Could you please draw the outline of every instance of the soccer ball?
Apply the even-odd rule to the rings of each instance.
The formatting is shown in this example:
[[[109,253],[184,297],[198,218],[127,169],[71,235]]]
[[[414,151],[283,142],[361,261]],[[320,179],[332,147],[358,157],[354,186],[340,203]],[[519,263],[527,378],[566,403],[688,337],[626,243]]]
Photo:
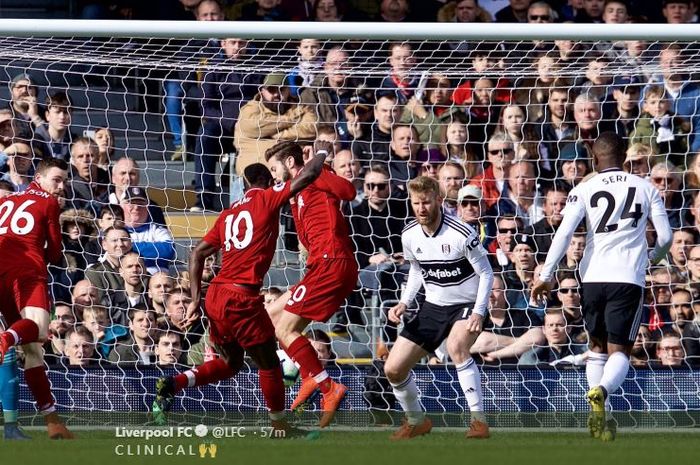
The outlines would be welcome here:
[[[293,385],[298,381],[299,377],[299,370],[297,366],[293,360],[282,350],[278,350],[277,354],[280,360],[282,369],[283,377],[283,381],[285,386],[289,387]]]

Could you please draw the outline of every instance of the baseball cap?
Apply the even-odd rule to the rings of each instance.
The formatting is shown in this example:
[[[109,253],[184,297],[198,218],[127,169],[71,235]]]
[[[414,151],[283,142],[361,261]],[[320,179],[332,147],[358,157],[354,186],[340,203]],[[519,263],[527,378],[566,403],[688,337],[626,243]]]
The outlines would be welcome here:
[[[262,85],[264,87],[278,87],[287,85],[287,77],[284,73],[274,72],[270,72],[265,78]]]
[[[514,250],[517,245],[526,245],[534,252],[538,249],[533,239],[530,235],[520,233],[516,234],[512,237],[512,247]]]
[[[458,191],[458,203],[461,203],[465,198],[469,197],[474,198],[481,201],[482,195],[482,191],[479,187],[472,185],[467,185],[463,187]]]
[[[356,96],[351,97],[348,103],[345,108],[345,110],[350,112],[363,111],[369,111],[372,107],[365,98],[359,95],[354,95]]]
[[[689,0],[663,0],[662,3],[662,7],[665,7],[670,4],[676,4],[678,3],[683,4],[690,5],[691,1]]]
[[[639,87],[641,85],[641,81],[639,77],[635,75],[616,75],[613,80],[613,88],[620,90],[626,87],[631,86]]]
[[[131,186],[126,189],[125,193],[124,200],[128,202],[132,202],[136,200],[140,200],[144,202],[144,203],[148,203],[149,199],[144,188],[133,186]]]
[[[589,158],[588,153],[584,145],[578,142],[576,143],[571,143],[564,146],[560,151],[559,160],[564,161],[585,160]]]
[[[21,73],[14,76],[10,84],[10,88],[14,88],[17,83],[24,80],[29,82],[30,85],[34,85],[34,82],[30,75],[29,75],[25,73]]]

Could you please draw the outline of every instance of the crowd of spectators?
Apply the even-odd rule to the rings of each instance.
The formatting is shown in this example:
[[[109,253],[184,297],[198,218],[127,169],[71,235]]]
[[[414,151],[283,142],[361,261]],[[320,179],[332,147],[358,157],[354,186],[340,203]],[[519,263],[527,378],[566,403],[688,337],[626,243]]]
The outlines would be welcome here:
[[[472,348],[474,356],[487,365],[585,364],[587,339],[582,322],[578,266],[586,247],[584,227],[575,234],[557,273],[557,283],[545,309],[530,302],[529,291],[558,227],[569,191],[593,171],[590,145],[602,131],[615,130],[629,141],[625,171],[650,179],[663,198],[674,230],[673,246],[665,262],[651,270],[632,362],[637,366],[684,366],[700,363],[700,88],[691,67],[697,48],[678,43],[537,41],[532,43],[412,42],[376,43],[371,57],[355,44],[304,39],[293,42],[294,66],[264,73],[247,67],[246,62],[264,51],[258,45],[239,38],[210,39],[187,47],[202,64],[200,73],[173,71],[162,79],[163,115],[172,150],[162,156],[176,165],[191,156],[194,160],[195,212],[220,210],[215,174],[219,158],[228,154],[239,175],[248,164],[262,160],[266,149],[282,139],[307,144],[317,138],[329,138],[337,146],[332,168],[356,186],[357,197],[343,205],[361,270],[358,289],[339,312],[335,332],[353,338],[353,326],[373,323],[359,310],[370,306],[370,294],[382,305],[398,298],[407,270],[399,235],[411,215],[405,184],[419,174],[436,178],[444,193],[444,214],[454,216],[478,230],[496,273],[485,329]],[[89,137],[73,132],[70,92],[41,90],[30,73],[20,73],[9,82],[11,101],[0,113],[0,196],[23,190],[31,183],[34,161],[48,156],[70,161],[70,179],[62,202],[63,264],[49,268],[54,306],[50,340],[46,344],[47,362],[79,366],[114,363],[125,364],[193,365],[216,355],[208,341],[205,318],[186,328],[182,321],[190,299],[185,264],[176,262],[175,238],[166,225],[162,206],[154,202],[140,180],[141,167],[125,146],[115,151],[115,139],[109,127],[94,128]],[[325,0],[307,1],[265,0],[233,2],[182,0],[172,3],[168,19],[251,20],[507,22],[697,22],[697,1],[552,0],[364,1]],[[85,2],[85,17],[149,17],[131,2]],[[434,53],[460,62],[456,69],[431,64],[429,72],[422,59]],[[183,118],[192,111],[199,119],[189,151]],[[390,346],[397,331],[387,326],[376,353]],[[209,282],[217,273],[217,260],[208,261],[204,279]],[[431,362],[448,363],[444,351],[437,350]],[[511,70],[513,53],[527,59]],[[357,62],[378,65],[363,74]],[[654,230],[647,228],[648,243],[654,242]],[[280,289],[265,291],[270,300]]]

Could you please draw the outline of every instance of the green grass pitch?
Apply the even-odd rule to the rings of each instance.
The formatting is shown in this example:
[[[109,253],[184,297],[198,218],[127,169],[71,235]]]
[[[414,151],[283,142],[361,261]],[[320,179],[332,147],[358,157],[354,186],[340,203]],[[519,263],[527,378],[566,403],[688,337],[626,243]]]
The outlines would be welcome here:
[[[616,442],[606,443],[590,438],[586,432],[515,432],[493,430],[490,440],[465,440],[462,432],[434,432],[427,436],[397,443],[388,441],[390,431],[360,432],[324,431],[318,440],[274,440],[257,438],[208,440],[188,439],[166,439],[152,440],[114,438],[114,431],[80,431],[76,441],[48,441],[43,431],[30,431],[34,440],[22,442],[9,442],[0,440],[0,463],[28,465],[36,464],[49,465],[167,464],[218,463],[230,465],[291,465],[398,464],[402,465],[455,464],[541,465],[606,464],[632,465],[659,464],[679,465],[697,463],[700,452],[700,434],[691,432],[620,431]],[[117,455],[116,448],[126,454],[128,444],[135,453],[138,445],[147,443],[155,446],[171,444],[182,447],[187,456],[155,456]],[[216,457],[212,458],[210,453],[200,459],[199,448],[201,443],[216,444]]]

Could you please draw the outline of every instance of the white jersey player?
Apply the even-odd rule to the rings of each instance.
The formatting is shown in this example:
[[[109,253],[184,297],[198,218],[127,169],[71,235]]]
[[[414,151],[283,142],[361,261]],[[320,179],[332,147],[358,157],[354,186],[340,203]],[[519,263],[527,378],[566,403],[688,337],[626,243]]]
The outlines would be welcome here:
[[[447,339],[447,351],[456,366],[459,381],[470,408],[472,418],[466,436],[472,438],[486,438],[490,433],[483,412],[480,372],[470,354],[470,349],[481,330],[493,279],[493,272],[477,233],[469,226],[445,215],[441,208],[442,201],[439,184],[429,177],[419,177],[409,182],[408,187],[411,203],[417,220],[407,226],[402,234],[403,252],[410,265],[408,281],[399,303],[389,310],[389,319],[398,324],[422,285],[426,288],[426,301],[418,312],[406,315],[404,328],[393,347],[385,364],[385,373],[407,417],[405,425],[393,434],[392,439],[407,439],[428,433],[433,425],[425,416],[420,403],[416,384],[411,374],[412,368],[424,357],[436,349]]]
[[[615,436],[615,425],[613,421],[605,421],[605,402],[608,396],[619,388],[626,376],[629,366],[629,355],[638,331],[641,319],[646,271],[650,260],[655,263],[664,258],[671,244],[672,235],[665,207],[656,188],[646,180],[623,171],[621,167],[625,157],[625,143],[614,132],[602,133],[593,145],[593,157],[597,174],[573,189],[568,197],[562,222],[556,233],[538,280],[532,288],[532,298],[539,301],[551,288],[550,281],[576,227],[585,217],[587,229],[586,246],[580,268],[582,283],[582,304],[586,328],[589,335],[590,349],[586,372],[589,386],[587,397],[592,409],[589,424],[592,436],[611,441]],[[646,226],[648,219],[652,222],[657,234],[656,244],[652,252],[647,253]]]

